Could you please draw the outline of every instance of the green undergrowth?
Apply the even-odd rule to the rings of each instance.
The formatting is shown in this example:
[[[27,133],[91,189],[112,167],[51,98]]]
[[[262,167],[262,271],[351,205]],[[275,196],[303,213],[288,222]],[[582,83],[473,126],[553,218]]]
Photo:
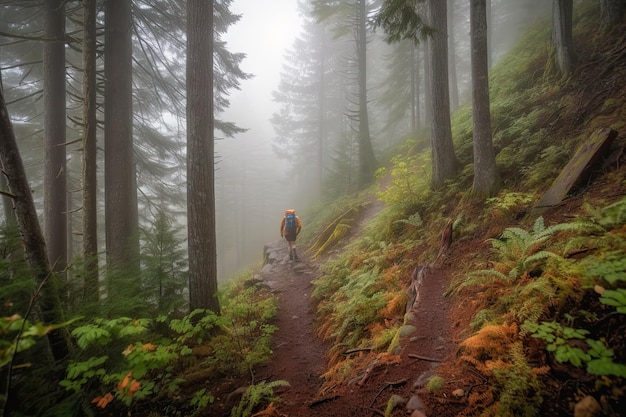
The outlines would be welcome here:
[[[625,200],[618,199],[626,187],[623,168],[585,180],[611,184],[597,189],[608,197],[597,197],[576,188],[570,196],[577,199],[576,215],[560,215],[558,207],[544,217],[532,208],[581,143],[599,127],[623,127],[621,108],[608,99],[602,104],[586,102],[588,79],[598,80],[601,75],[619,83],[612,65],[600,75],[589,71],[601,67],[615,46],[585,19],[597,19],[598,7],[587,2],[578,8],[575,24],[579,49],[587,53],[588,64],[569,79],[558,78],[549,62],[550,29],[546,26],[530,31],[517,47],[495,64],[491,73],[491,110],[498,169],[502,180],[498,194],[483,201],[474,201],[469,193],[473,179],[471,108],[461,108],[453,115],[453,135],[458,159],[463,163],[457,177],[440,190],[430,190],[430,150],[425,148],[428,138],[407,138],[377,173],[377,184],[365,193],[384,207],[360,227],[360,234],[336,242],[331,258],[322,266],[322,276],[316,280],[313,295],[318,307],[317,333],[330,344],[330,366],[324,377],[328,386],[351,381],[363,370],[360,357],[345,352],[368,351],[377,359],[394,352],[403,322],[411,274],[415,267],[432,261],[438,253],[445,224],[453,223],[451,252],[463,247],[463,256],[450,262],[455,278],[447,294],[451,300],[472,308],[468,334],[458,353],[459,368],[480,376],[482,382],[469,395],[464,415],[548,415],[558,407],[569,407],[582,393],[601,398],[609,413],[624,392],[626,283],[626,235]],[[554,398],[553,386],[582,378],[577,392],[563,392],[561,398]],[[342,201],[343,210],[363,204],[363,195]],[[315,229],[319,233],[343,212],[338,209]],[[624,145],[623,139],[612,148]]]
[[[205,310],[197,310],[179,318],[169,319],[165,316],[150,318],[134,318],[96,319],[73,328],[72,334],[80,351],[69,365],[61,385],[70,395],[65,401],[82,408],[84,412],[91,413],[98,408],[111,413],[131,413],[135,410],[143,410],[164,401],[190,415],[197,414],[214,401],[214,393],[210,391],[212,384],[198,381],[218,381],[223,375],[240,376],[252,375],[252,370],[269,359],[271,336],[277,328],[272,324],[277,312],[277,301],[269,293],[256,287],[246,287],[242,276],[220,295],[221,315]],[[257,407],[262,397],[244,397],[242,401],[254,400]],[[251,405],[242,403],[237,407],[245,409]]]

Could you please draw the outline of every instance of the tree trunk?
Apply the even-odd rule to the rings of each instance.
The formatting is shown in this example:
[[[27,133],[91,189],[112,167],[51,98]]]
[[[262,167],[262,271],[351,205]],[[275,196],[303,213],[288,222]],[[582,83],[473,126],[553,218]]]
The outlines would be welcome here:
[[[431,106],[430,112],[431,124],[432,170],[432,187],[437,190],[444,185],[445,181],[454,177],[457,173],[458,163],[455,156],[451,130],[448,76],[447,20],[446,1],[438,0],[428,0],[430,22],[435,31],[431,39],[430,64]]]
[[[139,267],[138,216],[136,178],[133,144],[132,89],[132,29],[131,2],[127,0],[106,0],[105,5],[105,124],[104,132],[105,142],[105,215],[107,262],[109,271],[123,271],[128,276],[138,277],[122,284],[123,288],[117,288],[117,294],[121,290],[123,294],[130,295],[128,284],[134,285],[133,291],[139,289],[138,271]]]
[[[372,146],[369,127],[368,105],[367,94],[367,41],[366,26],[367,22],[366,5],[366,0],[358,0],[358,21],[356,45],[358,65],[359,109],[359,189],[363,189],[373,181],[377,163]]]
[[[432,42],[430,37],[423,42],[423,48],[424,86],[424,118],[423,122],[424,128],[432,127],[431,112],[432,101],[431,82],[431,70],[430,72],[431,64],[431,58]]]
[[[553,23],[553,42],[555,50],[556,59],[560,72],[564,76],[568,76],[570,73],[574,64],[574,52],[572,28],[573,26],[573,0],[553,0],[553,11],[552,15]]]
[[[44,84],[43,94],[44,100],[44,133],[45,155],[44,186],[44,228],[49,260],[57,274],[65,270],[68,258],[67,247],[68,224],[67,219],[66,160],[66,127],[65,78],[65,17],[63,0],[48,0],[44,3],[45,7],[44,30],[46,39],[43,50]]]
[[[83,0],[83,25],[84,29],[83,46],[83,101],[82,160],[82,247],[82,253],[84,264],[84,300],[95,303],[99,301],[97,213],[97,159],[96,80],[96,0]]]
[[[419,47],[416,45],[411,47],[411,108],[409,125],[411,133],[417,135],[418,130],[421,128],[421,119],[420,112],[421,114],[420,101],[421,91],[420,87],[421,79],[420,67],[422,63],[419,58],[420,54]]]
[[[474,175],[472,192],[477,196],[482,197],[490,196],[495,192],[497,181],[495,158],[493,146],[490,119],[488,68],[487,26],[486,7],[486,0],[471,0],[470,5],[472,89],[474,170]]]
[[[27,260],[32,271],[35,282],[43,289],[35,301],[34,312],[34,321],[42,320],[46,323],[62,323],[63,319],[56,282],[56,278],[50,267],[45,242],[34,205],[30,187],[16,141],[12,124],[7,109],[2,87],[0,90],[0,165],[2,169],[2,174],[6,177],[13,204],[17,224],[21,234]],[[63,329],[50,332],[49,337],[52,358],[58,361],[66,357],[69,350],[69,343]]]
[[[624,19],[624,14],[626,10],[626,0],[600,0],[601,12],[602,19],[605,24],[611,27],[620,22]]]
[[[319,64],[318,68],[319,74],[319,84],[317,102],[318,100],[318,113],[317,156],[317,177],[316,192],[315,196],[319,198],[323,196],[324,180],[325,143],[327,131],[325,126],[326,122],[325,116],[326,112],[326,60],[325,29],[323,25],[317,25],[317,35],[316,40],[319,46]]]
[[[2,193],[1,198],[3,206],[5,225],[11,227],[16,225],[15,215],[13,209],[13,204],[11,199],[8,194],[8,184],[6,178],[4,174],[0,173],[0,190]]]
[[[492,0],[486,0],[486,9],[487,31],[487,40],[488,68],[491,68],[493,59],[492,36],[493,32],[492,27],[493,29],[492,8]]]
[[[448,37],[449,65],[450,102],[450,106],[452,111],[459,107],[459,96],[457,75],[456,68],[456,54],[454,24],[454,10],[455,0],[448,0],[448,28],[449,32]]]
[[[217,313],[220,309],[217,294],[217,263],[215,209],[214,156],[213,53],[213,3],[205,0],[187,0],[187,68],[186,79],[187,101],[187,187],[189,278],[190,309],[209,309]]]

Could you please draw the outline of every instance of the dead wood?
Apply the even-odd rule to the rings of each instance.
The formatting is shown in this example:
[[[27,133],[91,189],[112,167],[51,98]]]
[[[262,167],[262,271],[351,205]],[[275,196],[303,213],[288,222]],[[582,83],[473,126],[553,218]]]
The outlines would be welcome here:
[[[357,348],[353,349],[350,349],[344,352],[344,355],[348,355],[352,353],[362,352],[364,351],[368,351],[368,352],[372,350],[372,348]]]
[[[399,381],[393,382],[386,382],[384,386],[381,388],[373,399],[370,405],[370,409],[374,404],[377,399],[381,394],[383,391],[390,387],[394,387],[406,384],[408,379],[404,379]]]
[[[322,398],[323,399],[316,400],[312,402],[309,404],[309,408],[313,408],[322,404],[324,404],[335,400],[341,397],[338,395],[334,395],[334,396]]]
[[[410,358],[423,360],[433,362],[444,362],[442,361],[444,360],[440,359],[429,357],[413,354],[408,354],[409,359]]]
[[[538,210],[556,206],[562,201],[573,187],[589,174],[591,168],[597,164],[602,156],[607,152],[617,135],[616,131],[609,128],[597,130],[585,141],[580,145],[574,155],[536,205],[533,209]]]

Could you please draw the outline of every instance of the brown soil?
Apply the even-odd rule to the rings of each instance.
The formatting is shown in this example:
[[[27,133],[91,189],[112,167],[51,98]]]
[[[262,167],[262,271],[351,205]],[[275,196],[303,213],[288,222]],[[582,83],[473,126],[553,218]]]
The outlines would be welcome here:
[[[486,390],[488,381],[467,367],[461,370],[454,359],[460,342],[470,335],[469,322],[477,310],[478,294],[464,293],[462,297],[446,297],[445,293],[461,266],[470,264],[489,249],[485,239],[499,234],[507,224],[485,224],[486,230],[475,231],[472,239],[454,242],[437,263],[428,269],[420,285],[418,302],[414,310],[414,317],[408,324],[415,326],[416,332],[401,339],[398,357],[382,366],[376,367],[376,354],[366,351],[348,353],[371,365],[371,372],[355,372],[351,383],[329,387],[323,384],[322,374],[328,370],[327,346],[315,334],[315,303],[310,296],[314,288],[312,282],[319,276],[318,265],[327,260],[313,261],[302,256],[300,262],[285,262],[274,269],[272,286],[279,300],[279,308],[272,348],[273,354],[270,362],[255,371],[253,382],[285,380],[291,386],[274,391],[281,399],[253,416],[284,417],[358,417],[383,416],[390,396],[396,394],[407,400],[417,394],[423,403],[423,415],[447,417],[462,415],[466,410],[469,394],[479,395]],[[616,189],[615,178],[602,177],[584,192],[584,196],[592,196],[605,203],[620,199],[625,190],[623,184]],[[547,222],[567,221],[579,214],[586,198],[581,194],[571,197],[558,207],[542,213]],[[552,404],[553,415],[571,415],[571,401],[578,395],[573,384],[569,390],[566,383],[558,386],[558,403]],[[428,377],[436,373],[445,379],[445,386],[435,394],[426,394],[424,384]],[[359,224],[364,224],[381,209],[381,202],[373,202],[362,215]],[[221,413],[214,408],[211,416],[229,415],[229,402],[223,397],[217,400],[221,403]],[[249,381],[224,381],[223,389],[245,388]],[[401,405],[390,414],[396,417],[410,415]],[[361,233],[357,225],[343,244]],[[617,177],[623,179],[624,171],[623,167]],[[331,257],[343,249],[337,247]]]
[[[271,363],[258,370],[257,380],[287,380],[291,386],[278,392],[281,401],[275,405],[276,411],[269,415],[295,417],[374,416],[383,414],[390,396],[396,394],[407,399],[420,390],[419,381],[432,374],[439,363],[455,354],[460,331],[466,327],[465,321],[451,316],[453,301],[443,296],[450,283],[452,269],[444,256],[424,277],[419,290],[419,301],[415,310],[415,319],[409,323],[416,327],[416,333],[401,339],[398,355],[400,362],[372,369],[371,373],[360,375],[358,380],[344,386],[328,387],[321,391],[322,383],[321,374],[327,370],[326,352],[328,348],[316,335],[314,330],[315,306],[311,296],[314,285],[310,282],[318,276],[316,264],[307,259],[281,266],[282,272],[278,288],[279,310]],[[436,400],[431,404],[425,404],[425,411],[430,415],[453,416],[462,408],[448,401],[444,411]],[[361,224],[381,209],[381,203],[373,203],[361,217]],[[375,354],[366,351],[351,353],[373,363]],[[406,415],[404,408],[400,407],[395,415]],[[437,397],[442,399],[451,394],[443,391]],[[358,227],[351,233],[358,236]]]

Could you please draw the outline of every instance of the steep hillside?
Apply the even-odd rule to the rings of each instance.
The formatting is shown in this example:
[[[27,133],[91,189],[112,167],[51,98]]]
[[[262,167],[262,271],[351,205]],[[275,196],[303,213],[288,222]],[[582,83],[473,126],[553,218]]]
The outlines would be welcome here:
[[[588,415],[623,415],[626,370],[625,269],[626,176],[624,155],[626,110],[626,27],[622,25],[606,32],[598,28],[597,7],[585,4],[576,21],[576,48],[579,58],[577,69],[567,80],[558,77],[549,62],[549,28],[541,27],[530,34],[492,70],[492,119],[502,185],[499,195],[485,201],[474,201],[465,193],[471,186],[471,108],[460,109],[455,115],[453,128],[457,154],[465,167],[457,181],[434,193],[428,186],[429,158],[422,139],[408,140],[380,176],[387,179],[372,201],[365,194],[327,206],[319,227],[309,236],[310,254],[325,259],[313,293],[318,313],[316,332],[329,346],[329,364],[320,390],[326,397],[378,410],[356,415],[383,414],[388,400],[418,396],[426,415],[573,415],[575,406],[597,409]],[[599,164],[556,206],[540,211],[532,209],[580,145],[599,128],[613,128],[619,135]],[[366,207],[384,202],[385,208],[355,232]],[[446,296],[430,293],[426,300],[415,281],[421,270],[421,285],[441,285]],[[385,415],[405,415],[402,404]],[[420,352],[424,339],[433,343]],[[417,291],[420,295],[418,304],[411,303]]]
[[[255,406],[256,416],[506,416],[623,416],[626,411],[626,142],[626,24],[607,30],[600,29],[596,2],[577,5],[575,46],[579,58],[575,72],[566,80],[555,73],[550,56],[550,27],[537,27],[491,70],[492,123],[501,185],[499,194],[486,200],[473,200],[468,192],[472,182],[472,124],[470,106],[454,113],[453,130],[457,157],[464,166],[456,180],[437,192],[430,189],[428,138],[409,138],[379,172],[378,183],[363,193],[323,205],[306,218],[301,250],[307,249],[300,264],[290,263],[279,245],[257,278],[278,297],[278,329],[272,340],[272,362],[256,369],[251,376],[263,386],[248,388],[248,396],[273,383],[274,403]],[[559,204],[539,209],[534,207],[578,149],[599,129],[615,129],[617,138]],[[235,401],[245,390],[245,381],[232,382],[222,400]]]

